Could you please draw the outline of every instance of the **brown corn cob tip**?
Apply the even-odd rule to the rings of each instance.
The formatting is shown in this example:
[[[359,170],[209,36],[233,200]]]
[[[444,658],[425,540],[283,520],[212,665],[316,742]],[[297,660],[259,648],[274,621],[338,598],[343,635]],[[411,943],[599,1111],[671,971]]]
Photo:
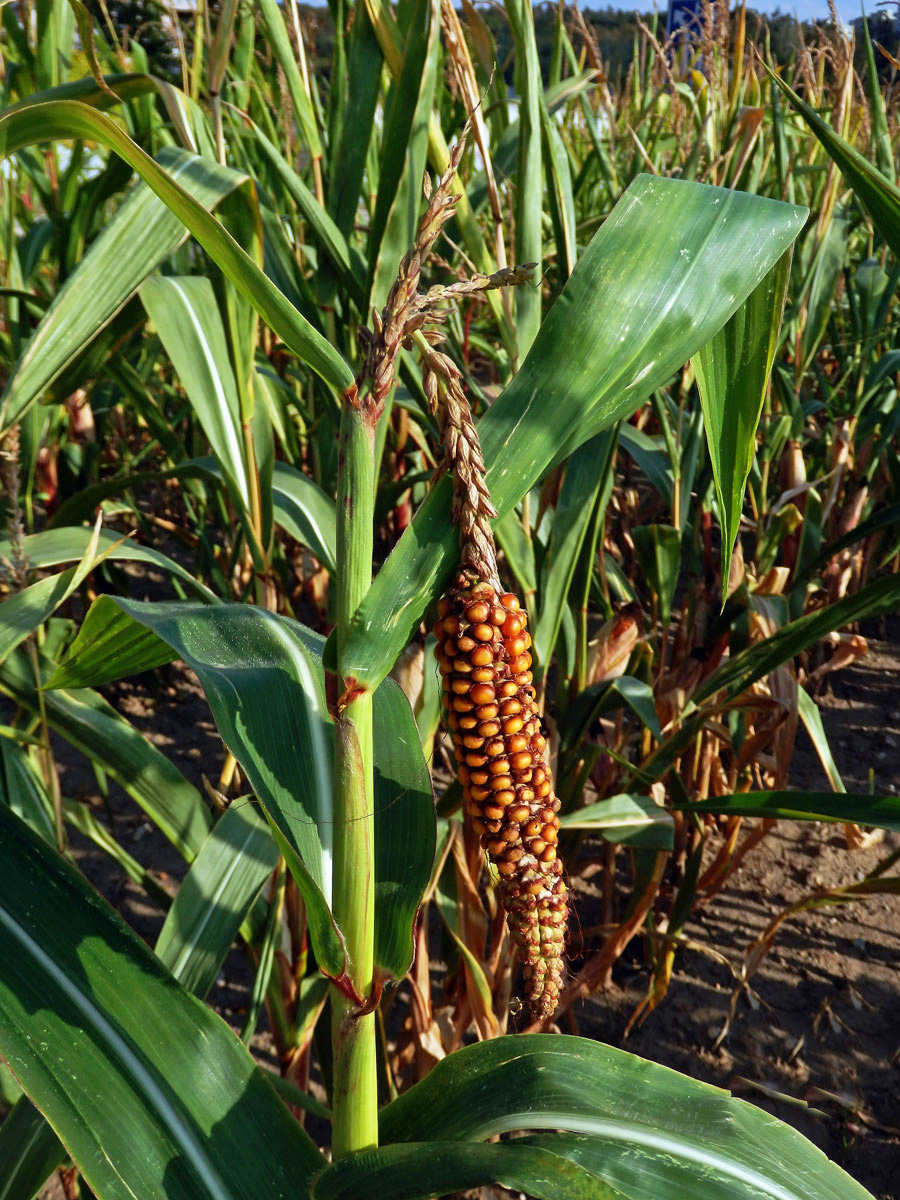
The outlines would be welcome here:
[[[563,979],[567,910],[567,891],[557,850],[559,801],[554,795],[547,757],[547,747],[535,704],[526,616],[514,594],[499,594],[490,584],[463,572],[439,604],[435,633],[441,674],[445,721],[453,739],[466,816],[480,836],[482,846],[499,875],[498,891],[514,945],[522,962],[527,999],[535,1019],[547,1018],[555,1012]]]

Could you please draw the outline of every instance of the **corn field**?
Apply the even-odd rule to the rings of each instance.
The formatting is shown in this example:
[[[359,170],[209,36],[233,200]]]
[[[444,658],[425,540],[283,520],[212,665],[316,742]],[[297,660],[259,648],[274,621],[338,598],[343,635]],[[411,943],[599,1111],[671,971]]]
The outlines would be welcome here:
[[[900,214],[897,57],[862,22],[798,27],[794,51],[779,61],[763,21],[717,0],[692,30],[669,40],[656,18],[636,19],[631,61],[613,70],[602,30],[579,7],[330,0],[327,13],[276,0],[200,0],[195,9],[23,0],[0,8],[0,1106],[0,1198],[32,1200],[55,1175],[67,1199],[419,1198],[511,1194],[543,1200],[850,1200],[874,1195],[792,1128],[730,1094],[582,1034],[581,1021],[636,953],[648,985],[627,1030],[666,1003],[693,914],[732,887],[742,863],[767,854],[782,820],[832,824],[843,839],[847,879],[780,908],[734,969],[734,1008],[792,916],[900,892],[897,785],[847,792],[815,696],[835,672],[865,658],[871,622],[900,612]],[[195,772],[178,765],[197,718],[185,715],[166,745],[119,702],[131,677],[150,693],[194,686],[213,722]],[[150,945],[88,881],[96,858],[157,920]],[[176,868],[121,837],[109,795],[121,795]],[[239,1012],[224,1022],[214,987],[236,955],[247,980]],[[830,790],[797,789],[792,759],[805,730]],[[860,873],[855,852],[876,845],[877,862]],[[73,793],[75,762],[91,782]]]

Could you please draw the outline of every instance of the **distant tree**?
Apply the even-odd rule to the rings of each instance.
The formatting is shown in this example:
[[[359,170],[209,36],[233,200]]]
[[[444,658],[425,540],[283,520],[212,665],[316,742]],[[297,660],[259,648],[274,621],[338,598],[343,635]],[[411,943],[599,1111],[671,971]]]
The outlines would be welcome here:
[[[176,48],[169,29],[169,18],[160,0],[107,0],[106,7],[111,22],[121,44],[136,40],[147,54],[151,72],[169,78],[175,75],[178,69]],[[84,0],[99,30],[107,31],[106,19],[99,0]]]
[[[896,81],[898,72],[888,57],[879,50],[879,45],[896,59],[900,50],[900,5],[892,12],[883,10],[867,15],[866,19],[871,39],[874,45],[876,68],[882,82]],[[853,21],[855,33],[855,56],[854,65],[861,76],[865,71],[865,51],[862,35],[862,16]]]

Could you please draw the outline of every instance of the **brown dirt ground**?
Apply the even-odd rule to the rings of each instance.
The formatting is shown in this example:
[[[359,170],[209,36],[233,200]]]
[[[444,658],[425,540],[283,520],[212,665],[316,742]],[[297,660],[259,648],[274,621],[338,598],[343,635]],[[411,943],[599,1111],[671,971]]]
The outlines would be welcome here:
[[[855,881],[900,843],[900,835],[889,834],[875,847],[849,852],[840,827],[784,822],[746,860],[725,891],[696,912],[686,931],[692,947],[680,952],[668,998],[624,1041],[628,1018],[645,993],[648,977],[638,938],[615,969],[612,988],[586,1001],[574,1014],[579,1031],[731,1090],[799,1128],[881,1200],[900,1200],[900,899],[886,895],[789,919],[752,979],[752,993],[740,996],[731,1027],[719,1044],[744,950],[779,910],[817,888]],[[900,792],[900,620],[871,639],[867,658],[832,677],[819,700],[832,750],[849,790],[868,791],[870,779],[878,793]],[[174,664],[156,674],[105,689],[109,699],[200,787],[202,773],[215,782],[225,755],[196,680]],[[175,885],[185,867],[177,854],[120,790],[113,786],[105,811],[124,846]],[[159,929],[163,914],[97,850],[75,839],[85,873],[151,945]],[[210,998],[223,1016],[238,1025],[250,978],[242,955],[233,951]],[[105,812],[93,776],[80,757],[60,745],[63,791],[95,803],[100,817]],[[798,737],[792,784],[826,790],[827,783],[811,745],[802,730]],[[273,1066],[265,1031],[253,1046],[262,1061]],[[54,1200],[61,1195],[55,1186],[44,1193]]]
[[[680,952],[667,1000],[623,1041],[626,1022],[645,994],[649,976],[637,939],[614,972],[612,989],[589,999],[576,1015],[579,1031],[728,1089],[798,1128],[881,1200],[900,1200],[900,899],[894,894],[789,917],[751,980],[752,994],[741,994],[730,1029],[719,1044],[735,989],[733,970],[707,953],[716,950],[737,970],[745,950],[779,911],[817,889],[855,882],[900,844],[900,834],[888,834],[872,848],[848,851],[842,826],[784,821],[745,860],[723,892],[696,911],[685,931],[693,946]],[[870,637],[867,657],[832,677],[819,702],[832,751],[848,791],[869,791],[885,794],[900,792],[900,656],[895,626],[890,641]],[[828,784],[810,740],[800,728],[791,784],[826,791]]]

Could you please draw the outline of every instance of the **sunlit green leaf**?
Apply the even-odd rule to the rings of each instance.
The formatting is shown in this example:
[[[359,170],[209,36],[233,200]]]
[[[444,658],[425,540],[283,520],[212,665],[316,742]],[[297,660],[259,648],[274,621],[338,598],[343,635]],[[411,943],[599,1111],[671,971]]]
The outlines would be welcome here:
[[[806,210],[758,197],[678,180],[641,176],[635,180],[593,240],[542,325],[535,343],[517,375],[478,424],[492,500],[502,518],[549,467],[633,409],[711,339],[784,254],[804,223]],[[428,604],[449,578],[457,552],[457,532],[450,520],[450,480],[436,484],[378,576],[356,615],[343,658],[345,670],[372,687],[388,672]],[[735,243],[743,247],[740,257],[733,254]]]
[[[429,1140],[480,1141],[510,1130],[566,1130],[591,1140],[593,1170],[633,1200],[660,1196],[717,1200],[872,1200],[868,1193],[794,1129],[773,1119],[769,1114],[718,1089],[599,1042],[567,1036],[532,1035],[490,1040],[461,1050],[439,1062],[429,1075],[382,1111],[380,1125],[382,1143]],[[690,1179],[692,1191],[683,1190]]]
[[[22,147],[54,139],[77,138],[98,142],[110,148],[132,166],[195,237],[242,294],[287,346],[332,386],[341,391],[353,382],[352,372],[337,351],[309,323],[260,270],[256,264],[219,223],[113,123],[101,113],[75,101],[54,101],[21,109],[0,117],[0,157],[5,157]]]

